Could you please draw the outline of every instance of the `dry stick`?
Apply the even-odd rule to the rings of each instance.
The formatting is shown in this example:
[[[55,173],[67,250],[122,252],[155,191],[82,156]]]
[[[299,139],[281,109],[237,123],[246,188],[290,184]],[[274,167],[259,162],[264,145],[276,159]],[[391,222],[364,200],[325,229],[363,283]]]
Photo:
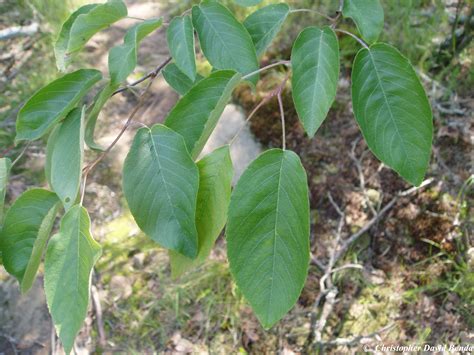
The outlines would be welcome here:
[[[385,326],[374,332],[364,336],[358,336],[351,338],[338,338],[333,340],[327,341],[323,341],[322,344],[328,346],[351,346],[372,341],[377,338],[380,334],[392,329],[396,324],[392,323],[386,326]]]
[[[94,308],[96,317],[96,321],[98,329],[99,339],[99,343],[103,350],[107,345],[107,344],[104,326],[102,316],[102,310],[101,306],[99,293],[95,285],[92,285],[91,290],[91,296],[93,303]]]

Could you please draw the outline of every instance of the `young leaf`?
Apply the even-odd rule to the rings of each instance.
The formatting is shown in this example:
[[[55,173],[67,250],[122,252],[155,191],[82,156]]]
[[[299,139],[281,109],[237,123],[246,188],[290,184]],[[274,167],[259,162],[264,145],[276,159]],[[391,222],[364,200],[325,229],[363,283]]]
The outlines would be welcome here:
[[[226,229],[228,254],[231,272],[238,286],[251,305],[261,323],[265,328],[269,328],[285,315],[297,301],[303,287],[307,275],[309,259],[309,203],[306,173],[298,157],[294,152],[272,149],[265,152],[252,162],[240,179],[232,194],[229,210],[228,224]]]
[[[231,185],[233,174],[233,168],[228,145],[214,151],[200,160],[197,164],[199,171],[199,188],[197,200],[196,219],[196,223],[198,234],[198,253],[197,258],[193,260],[175,252],[170,252],[170,260],[172,273],[173,277],[177,277],[186,271],[204,262],[209,255],[212,248],[221,231],[224,227],[227,220],[227,211],[230,199],[231,191]]]
[[[360,49],[354,61],[352,76],[352,97],[354,114],[364,137],[371,151],[384,163],[393,169],[411,184],[418,185],[422,182],[428,166],[431,152],[433,126],[431,108],[423,88],[413,68],[407,59],[397,51],[394,47],[381,43],[373,45],[368,49]]]
[[[56,60],[56,64],[59,71],[65,71],[71,60],[71,56],[66,55],[69,41],[71,28],[77,17],[82,14],[86,14],[100,4],[89,4],[81,7],[70,15],[69,17],[63,24],[57,40],[56,41],[54,47],[54,51]]]
[[[195,46],[193,24],[190,16],[185,16],[181,17],[175,17],[170,23],[167,32],[167,40],[169,49],[177,67],[193,82],[196,78]]]
[[[192,16],[194,27],[198,34],[202,51],[212,66],[218,69],[232,69],[244,75],[255,71],[259,69],[255,48],[248,32],[245,28],[233,15],[226,7],[217,2],[209,0],[203,0],[200,5],[192,7]],[[256,84],[259,74],[255,74],[248,80]]]
[[[250,34],[256,49],[257,56],[260,57],[280,30],[290,10],[288,5],[284,3],[272,4],[262,8],[249,15],[245,20],[243,24]]]
[[[210,76],[200,81],[185,95],[180,99],[171,111],[165,121],[165,125],[172,129],[183,136],[188,150],[193,158],[198,156],[216,125],[226,105],[230,99],[233,90],[240,81],[241,76],[233,71],[226,70],[212,72]]]
[[[65,120],[57,125],[48,140],[45,169],[47,179],[52,189],[58,196],[67,210],[74,205],[79,192],[82,169],[84,146],[84,123],[85,107],[82,109],[76,108],[69,113]]]
[[[60,70],[64,70],[69,62],[73,54],[81,50],[93,35],[102,30],[108,27],[115,22],[127,16],[127,9],[125,4],[120,0],[110,0],[103,4],[97,4],[87,5],[82,7],[72,14],[64,24],[57,41],[55,45],[55,52],[57,65]]]
[[[16,123],[16,142],[24,140],[34,140],[39,138],[46,134],[56,123],[65,117],[94,84],[98,82],[102,77],[100,71],[89,69],[80,69],[80,70],[67,74],[45,86],[34,94],[19,111]]]
[[[55,194],[49,191],[41,189],[32,189],[25,192],[15,201],[6,214],[4,226],[0,234],[0,249],[2,252],[3,261],[5,269],[12,275],[16,277],[20,283],[21,292],[26,293],[32,285],[35,279],[45,246],[54,222],[59,204],[59,200]]]
[[[314,27],[308,27],[300,33],[293,46],[291,57],[291,61],[293,70],[292,85],[292,94],[294,103],[299,117],[309,137],[313,137],[317,130],[325,119],[330,108],[335,98],[337,88],[339,73],[339,50],[337,37],[331,28],[325,27],[321,29]]]
[[[190,258],[195,258],[197,254],[198,242],[195,220],[196,203],[199,184],[199,174],[198,169],[188,153],[182,136],[163,125],[157,124],[150,129],[144,128],[138,130],[124,164],[123,173],[123,190],[131,212],[138,226],[150,237],[165,248],[174,250]]]
[[[125,81],[127,78],[133,71],[137,63],[138,44],[149,34],[162,25],[162,19],[150,19],[135,25],[128,30],[124,38],[124,43],[111,49],[109,53],[108,62],[110,78],[111,78],[111,85],[115,85]]]
[[[376,41],[383,29],[384,21],[384,11],[379,0],[344,0],[343,16],[347,18],[351,18],[355,23],[361,35],[367,42],[372,43]]]
[[[106,103],[115,91],[119,88],[119,84],[113,84],[109,82],[95,97],[94,102],[87,115],[84,140],[88,147],[91,149],[99,151],[104,151],[105,149],[96,143],[94,139],[94,134],[97,120],[100,113]]]
[[[186,94],[195,84],[203,79],[203,76],[197,73],[195,81],[191,81],[177,66],[175,63],[171,63],[166,66],[162,72],[163,76],[166,81],[176,92],[182,96]]]
[[[11,167],[11,160],[8,158],[0,158],[0,227],[2,226],[3,222],[3,214],[6,191],[10,171]]]
[[[261,0],[233,0],[239,5],[245,7],[249,7],[257,5],[263,1]]]
[[[101,254],[101,247],[93,238],[90,231],[90,219],[88,213],[83,207],[76,205],[69,210],[62,218],[59,233],[54,235],[49,241],[46,253],[45,264],[44,285],[47,303],[57,333],[64,347],[66,354],[70,353],[74,343],[74,339],[81,327],[86,316],[89,300],[90,286],[92,269]]]

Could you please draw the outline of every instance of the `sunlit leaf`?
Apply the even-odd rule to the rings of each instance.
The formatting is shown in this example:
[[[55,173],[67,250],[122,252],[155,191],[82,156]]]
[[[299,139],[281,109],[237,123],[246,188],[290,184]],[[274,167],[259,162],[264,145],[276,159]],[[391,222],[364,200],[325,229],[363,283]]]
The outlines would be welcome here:
[[[375,42],[378,38],[383,29],[384,21],[384,11],[379,0],[344,0],[343,16],[352,19],[355,23],[360,33],[365,40],[370,43]]]
[[[195,81],[191,81],[184,73],[179,70],[175,63],[171,63],[166,66],[162,72],[163,76],[166,81],[176,92],[182,96],[186,94],[195,84],[203,79],[203,76],[197,73]]]
[[[195,46],[194,37],[194,31],[192,21],[190,16],[185,16],[181,17],[175,17],[170,23],[167,32],[167,40],[169,49],[177,67],[193,82],[196,78]]]
[[[69,113],[65,120],[58,124],[48,139],[45,169],[47,179],[52,189],[58,196],[67,210],[74,205],[79,191],[81,178],[84,148],[84,125],[85,107],[82,109],[76,108]]]
[[[127,16],[127,9],[122,0],[110,0],[103,4],[96,4],[86,5],[80,8],[69,17],[63,25],[57,41],[55,45],[55,55],[58,68],[63,71],[69,63],[73,54],[81,50],[93,35],[102,30],[108,27],[115,22]]]
[[[261,323],[265,328],[269,328],[279,320],[293,307],[301,292],[307,275],[309,260],[309,203],[306,173],[298,157],[294,152],[272,149],[265,152],[252,162],[240,179],[232,194],[226,231],[228,256],[232,275],[236,281],[237,285],[251,305]]]
[[[39,138],[46,134],[55,124],[66,116],[77,104],[94,84],[98,82],[102,77],[100,71],[89,69],[80,69],[80,70],[67,74],[45,86],[34,94],[19,111],[16,123],[16,142],[24,140],[34,140]]]
[[[304,127],[309,137],[313,137],[317,130],[325,119],[332,104],[335,98],[339,75],[339,50],[337,37],[332,29],[325,27],[321,29],[314,27],[309,27],[301,32],[294,44],[291,55],[291,60],[293,72],[292,81],[292,94],[295,106],[298,116]]]
[[[290,10],[288,5],[284,3],[272,4],[262,8],[249,15],[245,20],[243,24],[251,36],[256,49],[257,56],[260,57],[265,51],[280,30]]]
[[[111,85],[123,83],[136,67],[137,62],[138,44],[148,35],[161,26],[162,22],[162,19],[149,19],[135,25],[128,30],[124,38],[124,43],[111,49],[109,53],[108,62]]]
[[[222,71],[214,71],[210,76],[197,83],[187,94],[182,97],[171,111],[165,121],[165,125],[172,129],[183,136],[188,150],[194,159],[198,156],[216,125],[226,105],[230,99],[233,90],[240,81],[241,76],[233,71]]]
[[[3,222],[3,216],[4,204],[7,186],[10,171],[11,167],[11,160],[8,158],[0,158],[0,227],[2,226]]]
[[[90,219],[88,213],[82,206],[76,205],[69,210],[62,218],[59,233],[54,235],[48,243],[45,261],[44,285],[47,303],[57,333],[64,347],[66,354],[71,352],[75,337],[82,326],[86,316],[88,307],[92,269],[101,254],[101,247],[93,238],[90,231]]]
[[[59,200],[55,194],[49,191],[41,189],[32,189],[25,192],[15,201],[6,214],[4,226],[0,234],[0,249],[2,252],[4,266],[7,271],[19,280],[22,293],[27,292],[33,284],[42,256],[54,222],[59,204]]]
[[[411,184],[418,185],[422,182],[430,161],[433,128],[431,108],[424,90],[413,68],[407,59],[393,47],[383,43],[373,45],[368,49],[361,49],[354,60],[352,75],[352,97],[354,114],[369,148],[381,161],[396,171]]]
[[[209,255],[214,243],[224,227],[227,220],[227,211],[230,200],[231,190],[231,185],[233,174],[233,168],[228,145],[217,149],[200,160],[197,164],[199,171],[199,188],[197,201],[196,218],[196,223],[198,234],[198,256],[193,260],[175,252],[170,252],[170,259],[172,274],[176,277],[204,262]]]
[[[244,75],[251,73],[259,69],[255,48],[248,32],[245,28],[226,7],[217,2],[209,0],[203,0],[200,5],[192,7],[192,16],[194,27],[198,34],[202,51],[212,66],[218,69],[232,69]],[[255,84],[259,78],[257,73],[248,80]]]
[[[182,136],[163,125],[157,124],[150,129],[144,128],[138,130],[124,164],[123,173],[123,190],[131,212],[138,226],[151,238],[162,246],[180,253],[190,258],[195,258],[197,254],[198,240],[195,221],[196,205],[199,183],[199,171],[189,154]]]

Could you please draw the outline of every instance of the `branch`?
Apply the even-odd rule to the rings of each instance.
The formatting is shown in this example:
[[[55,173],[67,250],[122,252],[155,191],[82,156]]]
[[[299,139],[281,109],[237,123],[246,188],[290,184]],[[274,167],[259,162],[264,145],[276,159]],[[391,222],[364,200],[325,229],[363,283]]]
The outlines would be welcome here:
[[[376,331],[367,335],[356,336],[351,338],[337,338],[333,340],[320,342],[327,346],[348,346],[348,347],[360,344],[364,344],[374,340],[374,338],[377,338],[380,334],[385,332],[393,328],[396,325],[392,323],[392,324],[387,325]]]
[[[17,26],[11,27],[1,30],[0,31],[0,41],[22,36],[29,36],[33,35],[39,31],[39,24],[35,22],[27,26]]]

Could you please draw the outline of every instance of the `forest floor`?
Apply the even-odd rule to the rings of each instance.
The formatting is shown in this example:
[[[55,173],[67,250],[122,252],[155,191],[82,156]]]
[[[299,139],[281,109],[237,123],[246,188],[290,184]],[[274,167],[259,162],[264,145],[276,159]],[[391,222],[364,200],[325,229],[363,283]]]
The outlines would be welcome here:
[[[429,185],[404,197],[397,197],[399,192],[410,188],[399,176],[379,163],[367,149],[351,112],[349,74],[343,70],[336,102],[314,140],[306,138],[294,112],[290,91],[284,90],[287,148],[298,153],[308,173],[311,196],[312,235],[311,240],[313,258],[305,288],[296,306],[278,325],[268,331],[263,330],[232,280],[226,259],[224,238],[220,237],[208,262],[176,280],[171,278],[167,254],[139,231],[128,211],[121,190],[121,167],[138,124],[127,132],[114,149],[90,176],[84,204],[91,214],[94,237],[103,245],[103,254],[93,274],[93,303],[99,301],[102,307],[92,306],[77,341],[77,353],[95,352],[244,353],[302,353],[315,324],[312,320],[326,318],[322,341],[331,353],[351,353],[363,344],[474,344],[474,254],[464,248],[464,241],[472,236],[474,195],[466,182],[472,173],[474,92],[453,93],[431,81],[424,80],[434,111],[435,135],[432,161],[427,178],[432,179]],[[0,270],[0,353],[48,353],[57,346],[43,295],[41,275],[29,295],[20,296],[16,282]],[[263,147],[281,147],[281,127],[276,99],[262,109],[232,147],[232,156],[238,175]],[[280,71],[266,74],[254,94],[246,87],[239,88],[206,148],[209,151],[229,141],[248,113],[284,76]],[[98,142],[106,145],[116,136],[137,100],[132,93],[114,96],[101,115],[97,132]],[[150,95],[138,116],[140,122],[149,126],[162,121],[178,97],[159,77],[152,86]],[[88,45],[84,61],[106,72],[108,48],[120,43],[125,31],[135,20],[128,19],[95,37]],[[378,221],[352,245],[339,261],[331,276],[337,295],[334,304],[328,303],[328,290],[321,290],[320,282],[338,236],[343,242],[375,217]],[[22,163],[25,170],[37,173],[15,175],[8,195],[11,202],[26,188],[40,180],[45,148],[39,144],[28,151]],[[136,76],[145,74],[168,57],[163,28],[142,42]],[[157,2],[129,1],[131,16],[144,17],[167,15],[167,8]],[[336,339],[350,343],[349,347],[330,343]],[[394,197],[396,202],[383,214],[384,208]],[[326,316],[319,313],[323,308],[331,311]],[[335,206],[344,212],[342,218]],[[472,238],[467,244],[474,245]]]

